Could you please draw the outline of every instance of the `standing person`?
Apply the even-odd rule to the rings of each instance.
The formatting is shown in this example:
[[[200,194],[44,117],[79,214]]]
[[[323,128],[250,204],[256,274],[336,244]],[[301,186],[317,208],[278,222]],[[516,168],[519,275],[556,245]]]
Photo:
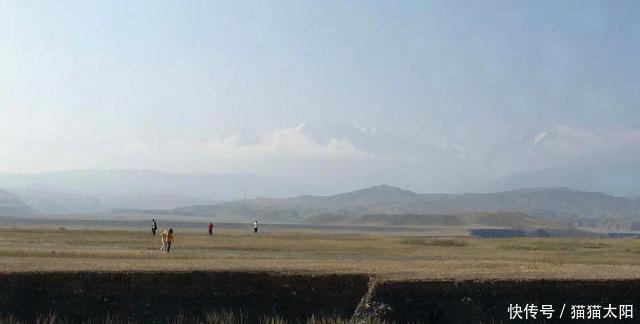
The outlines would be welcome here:
[[[213,230],[214,226],[212,222],[211,221],[208,225],[208,234],[209,236],[213,236]]]
[[[162,245],[160,250],[162,251],[166,251],[167,249],[167,239],[168,233],[166,229],[165,228],[161,234]]]
[[[156,223],[155,219],[152,219],[152,224],[153,222],[151,230],[153,235],[155,235],[158,228]]]
[[[254,234],[257,233],[258,233],[258,222],[256,219],[254,222]]]
[[[168,254],[170,251],[171,246],[174,240],[173,231],[173,230],[174,229],[170,228],[167,235],[167,248],[166,250]]]

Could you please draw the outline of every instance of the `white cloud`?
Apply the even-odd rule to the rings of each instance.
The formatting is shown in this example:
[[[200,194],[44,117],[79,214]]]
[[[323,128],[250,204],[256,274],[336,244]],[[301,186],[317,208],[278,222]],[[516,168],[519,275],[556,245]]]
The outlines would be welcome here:
[[[534,141],[534,145],[538,144],[540,142],[546,138],[549,133],[548,131],[544,131],[535,136]]]
[[[0,157],[4,157],[0,167],[4,172],[33,172],[62,169],[107,168],[137,168],[179,171],[218,172],[247,172],[241,168],[248,167],[252,170],[275,161],[292,163],[302,160],[325,159],[349,161],[353,160],[372,159],[376,156],[357,147],[347,140],[336,138],[320,140],[314,139],[303,123],[295,127],[275,130],[265,134],[245,136],[237,134],[229,134],[221,137],[199,139],[189,138],[154,139],[140,138],[122,138],[115,136],[103,136],[97,135],[85,141],[36,141],[13,143],[5,143],[4,150],[0,150]],[[44,168],[42,161],[48,162]]]
[[[529,153],[536,154],[555,154],[561,156],[575,156],[593,153],[609,151],[627,148],[640,148],[640,130],[635,128],[623,129],[609,129],[599,130],[579,128],[574,128],[566,126],[558,126],[551,129],[540,132],[535,136],[529,149]]]
[[[212,153],[219,157],[231,159],[284,157],[309,159],[318,158],[369,158],[373,155],[357,148],[348,141],[331,137],[325,142],[316,141],[307,130],[304,123],[295,127],[276,130],[254,140],[250,140],[235,134],[216,139],[211,139],[189,143],[195,149],[199,149],[203,152]],[[173,143],[178,147],[185,143]]]

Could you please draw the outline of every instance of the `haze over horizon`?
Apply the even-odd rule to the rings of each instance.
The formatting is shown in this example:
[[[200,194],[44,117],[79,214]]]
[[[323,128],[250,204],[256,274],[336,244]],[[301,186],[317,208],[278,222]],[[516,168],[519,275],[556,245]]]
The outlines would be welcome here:
[[[65,4],[0,0],[0,173],[35,173],[64,170],[122,169],[154,170],[171,173],[248,174],[321,187],[335,193],[386,183],[417,192],[459,192],[473,185],[523,171],[571,169],[545,178],[580,177],[598,168],[604,174],[582,188],[611,192],[613,186],[622,186],[618,194],[640,194],[635,184],[620,184],[630,166],[640,166],[640,31],[640,2],[571,1],[389,2],[346,3],[335,1],[232,2],[72,1]],[[517,183],[536,185],[542,177],[520,176]]]

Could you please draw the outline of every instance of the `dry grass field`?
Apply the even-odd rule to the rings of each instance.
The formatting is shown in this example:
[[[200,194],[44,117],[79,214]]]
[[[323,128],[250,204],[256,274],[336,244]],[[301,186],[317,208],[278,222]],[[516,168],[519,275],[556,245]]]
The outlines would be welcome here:
[[[118,231],[27,229],[1,228],[0,233],[0,271],[9,272],[94,270],[99,271],[173,271],[198,270],[236,270],[308,273],[328,272],[337,273],[370,273],[381,279],[417,279],[434,278],[451,279],[534,278],[574,278],[589,279],[640,278],[640,241],[633,239],[524,238],[510,239],[487,239],[464,237],[422,237],[358,234],[298,233],[262,233],[258,235],[237,231],[219,233],[213,238],[201,233],[176,231],[176,240],[170,254],[159,251],[160,236],[153,236],[148,232]]]

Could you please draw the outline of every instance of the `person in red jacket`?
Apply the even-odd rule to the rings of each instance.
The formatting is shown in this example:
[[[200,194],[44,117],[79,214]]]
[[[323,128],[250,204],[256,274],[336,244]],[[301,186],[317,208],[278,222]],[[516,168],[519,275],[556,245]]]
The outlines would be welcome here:
[[[211,221],[208,225],[208,232],[209,236],[213,236],[213,232],[214,226],[212,222]]]

